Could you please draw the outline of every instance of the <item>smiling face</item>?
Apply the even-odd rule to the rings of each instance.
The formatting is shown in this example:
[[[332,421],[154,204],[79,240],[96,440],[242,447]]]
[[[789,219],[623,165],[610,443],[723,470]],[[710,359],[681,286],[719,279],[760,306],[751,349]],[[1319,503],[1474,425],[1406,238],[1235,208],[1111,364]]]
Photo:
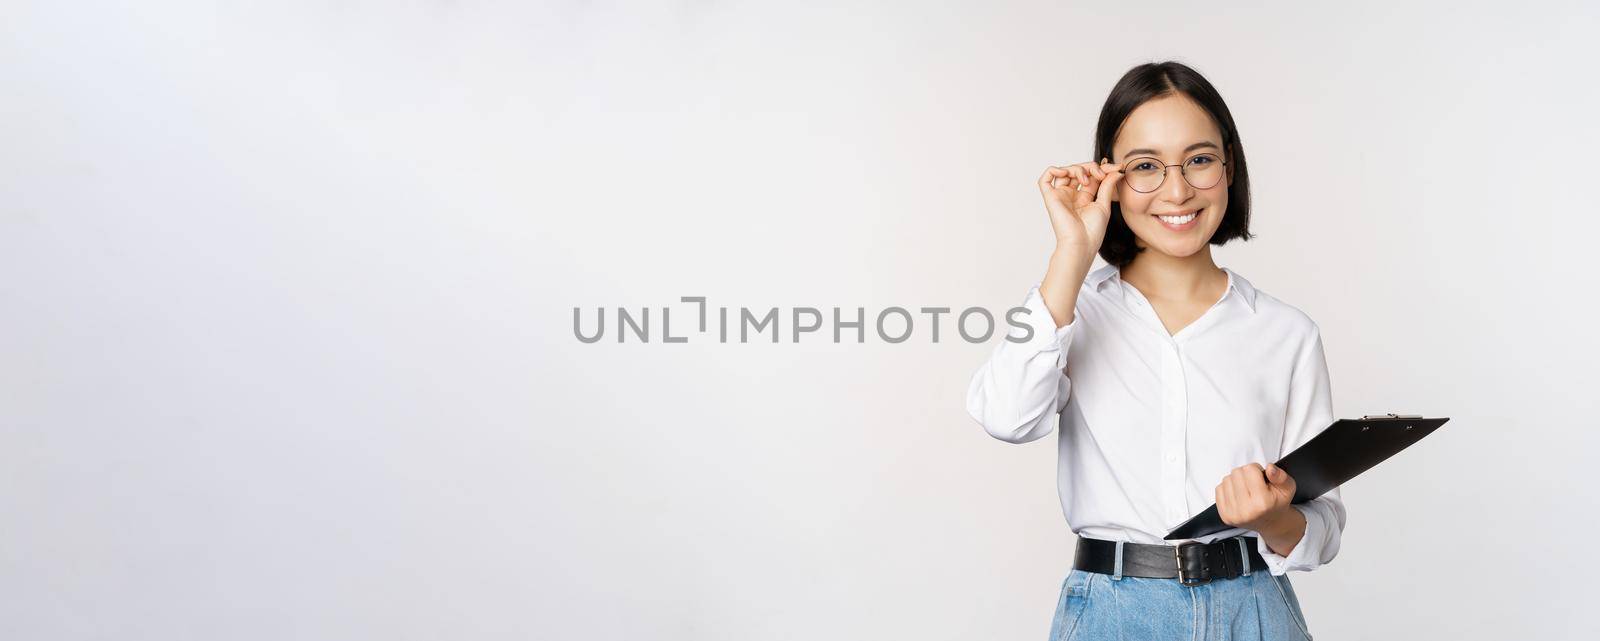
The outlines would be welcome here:
[[[1123,218],[1135,236],[1137,245],[1177,258],[1187,257],[1205,249],[1221,223],[1228,206],[1228,188],[1232,181],[1232,166],[1224,165],[1221,179],[1206,189],[1196,189],[1181,174],[1181,166],[1191,162],[1190,176],[1196,176],[1207,159],[1194,160],[1197,155],[1210,154],[1218,159],[1227,160],[1220,129],[1200,106],[1183,94],[1174,94],[1151,100],[1137,107],[1124,122],[1113,146],[1113,163],[1124,167],[1127,176],[1134,170],[1159,171],[1158,165],[1172,165],[1158,188],[1148,194],[1134,190],[1126,179],[1117,187],[1117,198]]]

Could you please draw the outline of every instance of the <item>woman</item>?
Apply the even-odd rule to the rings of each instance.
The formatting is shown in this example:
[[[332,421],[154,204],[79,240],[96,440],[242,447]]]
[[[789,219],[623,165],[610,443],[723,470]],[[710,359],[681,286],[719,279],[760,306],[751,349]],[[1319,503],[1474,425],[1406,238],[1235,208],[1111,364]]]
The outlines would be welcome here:
[[[1249,192],[1246,160],[1231,113],[1213,86],[1187,65],[1169,62],[1134,67],[1115,85],[1100,114],[1093,161],[1047,169],[1038,182],[1057,242],[1044,277],[1025,297],[1029,325],[1015,327],[971,380],[967,409],[996,439],[1025,444],[1058,429],[1058,486],[1064,515],[1078,539],[1074,563],[1064,582],[1050,635],[1054,639],[1310,639],[1307,626],[1286,572],[1311,570],[1335,558],[1346,517],[1338,489],[1304,504],[1291,504],[1296,482],[1273,463],[1333,422],[1329,379],[1318,327],[1305,313],[1256,288],[1240,274],[1214,264],[1209,246],[1249,237]],[[1164,534],[1214,502],[1230,530],[1198,539],[1165,542]],[[1108,264],[1090,271],[1096,253]]]

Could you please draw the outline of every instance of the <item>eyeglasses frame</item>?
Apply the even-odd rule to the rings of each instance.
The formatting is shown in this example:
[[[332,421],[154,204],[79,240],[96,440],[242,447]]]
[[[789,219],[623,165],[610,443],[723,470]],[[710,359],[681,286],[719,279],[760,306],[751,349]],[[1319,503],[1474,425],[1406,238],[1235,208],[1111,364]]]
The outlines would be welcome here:
[[[1149,191],[1142,191],[1134,188],[1129,184],[1129,188],[1140,194],[1153,193],[1159,190],[1165,183],[1166,178],[1170,173],[1170,167],[1179,167],[1181,178],[1193,188],[1198,189],[1207,189],[1217,186],[1214,184],[1205,188],[1198,187],[1188,180],[1186,173],[1182,169],[1189,161],[1201,156],[1211,156],[1218,159],[1219,163],[1226,169],[1227,161],[1215,153],[1203,152],[1187,158],[1183,163],[1175,164],[1163,164],[1160,159],[1150,156],[1140,156],[1126,160],[1122,163],[1123,175],[1128,176],[1128,164],[1138,160],[1153,160],[1162,165],[1163,170],[1162,181],[1154,188]]]

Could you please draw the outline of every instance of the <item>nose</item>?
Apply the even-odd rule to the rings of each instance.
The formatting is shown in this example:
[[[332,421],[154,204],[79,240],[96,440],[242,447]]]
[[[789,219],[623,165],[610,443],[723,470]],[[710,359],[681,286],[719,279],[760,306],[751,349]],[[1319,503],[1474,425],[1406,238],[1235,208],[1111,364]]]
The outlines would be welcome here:
[[[1161,189],[1163,199],[1167,200],[1175,205],[1180,205],[1189,201],[1193,194],[1193,188],[1182,174],[1182,169],[1181,165],[1166,167],[1167,174]]]

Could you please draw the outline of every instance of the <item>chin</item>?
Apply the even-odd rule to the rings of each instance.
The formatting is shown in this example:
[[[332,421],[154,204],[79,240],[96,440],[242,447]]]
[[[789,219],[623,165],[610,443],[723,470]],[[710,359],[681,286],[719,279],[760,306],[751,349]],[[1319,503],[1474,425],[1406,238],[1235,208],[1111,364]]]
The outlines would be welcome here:
[[[1153,250],[1172,257],[1183,258],[1199,252],[1206,247],[1210,238],[1216,233],[1216,227],[1206,229],[1196,229],[1180,238],[1175,238],[1173,233],[1164,229],[1142,230],[1133,230],[1139,241],[1146,249]]]
[[[1201,251],[1207,244],[1202,242],[1200,243],[1160,243],[1147,245],[1148,248],[1169,256],[1176,258],[1185,258]]]

